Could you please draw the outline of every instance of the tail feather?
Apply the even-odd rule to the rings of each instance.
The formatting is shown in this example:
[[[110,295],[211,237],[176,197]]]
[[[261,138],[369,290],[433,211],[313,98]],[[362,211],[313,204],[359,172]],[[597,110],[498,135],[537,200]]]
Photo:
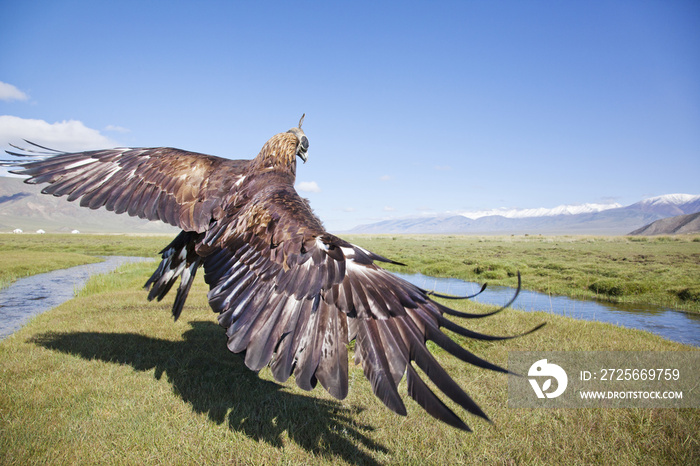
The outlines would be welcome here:
[[[177,320],[181,313],[196,274],[197,270],[201,264],[201,259],[198,258],[195,262],[193,262],[190,266],[183,270],[180,285],[177,292],[172,311],[174,319]]]
[[[154,273],[145,283],[144,288],[149,290],[148,299],[161,301],[180,277],[181,280],[172,310],[175,321],[179,318],[196,274],[196,270],[201,264],[201,258],[195,253],[195,243],[196,233],[183,231],[161,252],[162,258],[161,262]]]

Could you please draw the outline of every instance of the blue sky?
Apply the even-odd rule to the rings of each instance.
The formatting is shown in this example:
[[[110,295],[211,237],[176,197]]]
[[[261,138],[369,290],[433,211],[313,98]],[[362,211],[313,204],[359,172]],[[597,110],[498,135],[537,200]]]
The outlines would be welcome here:
[[[298,168],[298,186],[331,232],[384,219],[491,209],[553,207],[563,204],[617,202],[626,205],[651,196],[672,193],[700,194],[700,1],[634,1],[285,2],[27,1],[0,2],[0,142],[3,148],[24,138],[66,149],[103,148],[107,146],[169,146],[233,158],[253,158],[269,137],[292,127],[305,112],[304,129],[310,141],[309,162]]]

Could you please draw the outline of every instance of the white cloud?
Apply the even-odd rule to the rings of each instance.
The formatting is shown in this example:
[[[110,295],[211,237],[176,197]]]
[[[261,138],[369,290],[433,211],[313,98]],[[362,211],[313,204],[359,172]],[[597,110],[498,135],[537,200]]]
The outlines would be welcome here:
[[[357,210],[356,208],[352,207],[346,207],[342,209],[342,211],[348,213],[352,212],[356,212]]]
[[[105,127],[105,131],[115,132],[120,133],[129,133],[130,129],[121,126],[115,125],[107,125],[109,126]]]
[[[81,121],[71,120],[53,123],[49,123],[43,120],[28,119],[7,115],[0,115],[0,147],[10,144],[22,145],[24,139],[59,150],[72,151],[107,148],[114,147],[118,145],[111,139],[101,134],[98,130],[86,127]]]
[[[300,182],[297,186],[297,190],[304,192],[321,192],[321,190],[317,183],[314,181],[303,181],[305,182]]]
[[[385,206],[383,209],[383,211],[388,212],[392,212],[396,210],[394,207],[390,206]]]
[[[393,177],[389,175],[384,175],[380,177],[381,182],[382,181],[388,181],[392,179]]]
[[[10,84],[6,83],[0,81],[0,100],[6,101],[19,100],[28,100],[29,96],[14,86]]]

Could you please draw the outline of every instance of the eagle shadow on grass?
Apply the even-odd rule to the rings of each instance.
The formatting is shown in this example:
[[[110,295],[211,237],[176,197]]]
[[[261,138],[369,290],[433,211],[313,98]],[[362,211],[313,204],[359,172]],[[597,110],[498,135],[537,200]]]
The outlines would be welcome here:
[[[43,347],[88,359],[129,365],[138,371],[155,370],[155,378],[160,380],[164,374],[176,394],[196,412],[207,414],[212,421],[221,424],[227,421],[230,429],[241,431],[251,438],[264,441],[276,447],[283,447],[282,435],[285,431],[291,439],[307,451],[322,455],[338,456],[351,463],[360,464],[377,464],[376,460],[357,447],[359,443],[369,450],[387,453],[388,449],[366,436],[374,427],[356,424],[353,418],[362,409],[344,406],[334,400],[323,400],[308,396],[290,393],[284,386],[261,379],[246,367],[240,355],[232,355],[220,341],[224,338],[219,326],[212,322],[192,321],[190,330],[184,332],[184,341],[171,341],[130,333],[73,332],[69,333],[48,332],[34,337],[31,342]]]

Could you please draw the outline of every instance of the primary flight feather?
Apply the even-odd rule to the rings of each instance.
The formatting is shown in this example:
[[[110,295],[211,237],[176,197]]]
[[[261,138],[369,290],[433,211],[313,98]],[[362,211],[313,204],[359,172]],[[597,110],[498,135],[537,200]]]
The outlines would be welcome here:
[[[183,230],[162,252],[162,261],[147,282],[148,299],[162,299],[180,278],[172,314],[178,319],[199,266],[204,268],[204,278],[209,287],[208,300],[228,336],[228,348],[235,353],[245,352],[245,365],[256,372],[268,364],[276,381],[285,382],[293,373],[298,387],[310,391],[318,382],[333,396],[342,400],[348,393],[348,342],[355,340],[355,362],[361,365],[375,395],[391,410],[405,416],[406,410],[397,388],[405,374],[409,395],[434,417],[450,425],[467,430],[467,425],[430,389],[422,377],[427,376],[440,391],[469,412],[487,419],[486,415],[437,362],[425,346],[428,339],[465,362],[485,368],[507,372],[465,350],[441,331],[441,326],[475,339],[504,339],[471,331],[445,318],[444,314],[465,318],[482,317],[493,314],[467,314],[453,310],[430,299],[433,293],[419,288],[378,267],[375,262],[394,262],[327,233],[307,202],[294,190],[297,156],[306,163],[309,142],[301,127],[304,116],[297,127],[271,137],[253,160],[232,160],[170,148],[127,148],[67,153],[35,145],[44,151],[8,152],[18,156],[37,156],[41,159],[24,163],[14,173],[30,176],[24,181],[31,184],[49,183],[41,192],[66,197],[92,209],[101,208],[150,220],[161,220]]]

